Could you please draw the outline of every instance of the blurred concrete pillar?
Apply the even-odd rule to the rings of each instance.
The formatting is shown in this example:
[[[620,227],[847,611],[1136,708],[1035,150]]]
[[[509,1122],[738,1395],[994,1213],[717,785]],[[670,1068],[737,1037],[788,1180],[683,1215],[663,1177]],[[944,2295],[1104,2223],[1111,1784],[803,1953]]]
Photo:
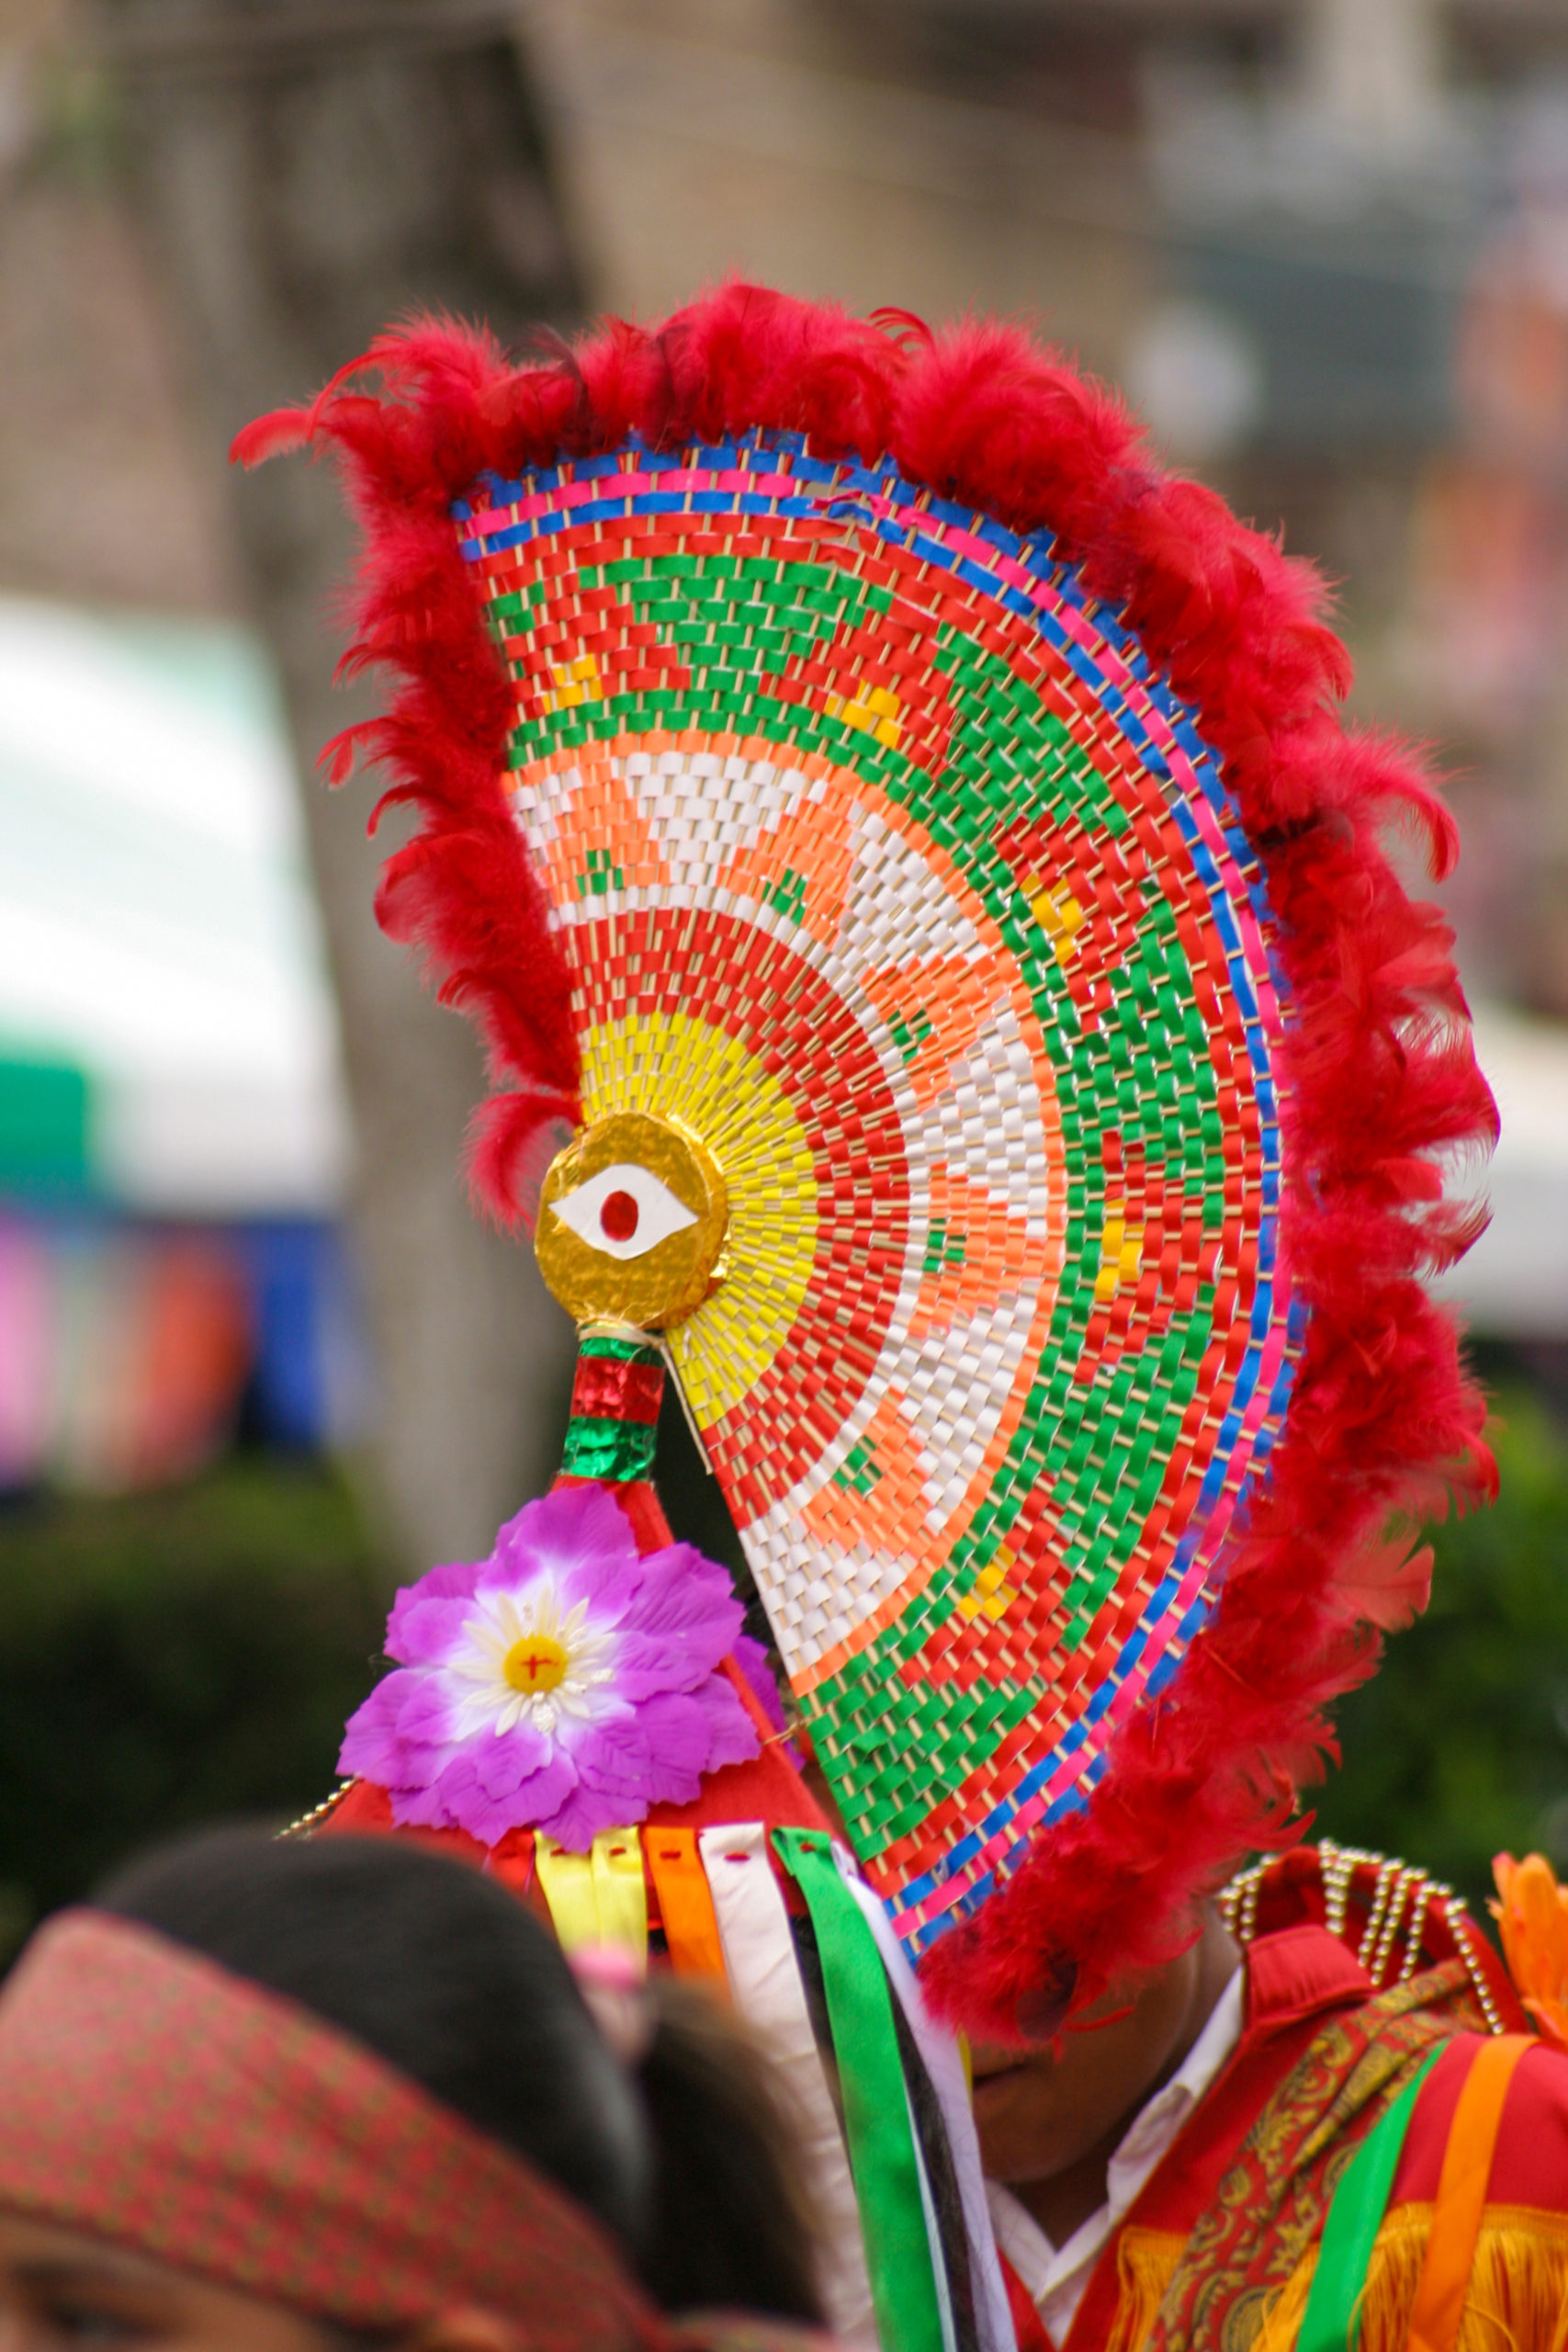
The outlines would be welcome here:
[[[509,339],[540,319],[570,324],[580,298],[509,8],[491,0],[105,0],[96,17],[100,48],[120,96],[132,195],[164,269],[217,470],[237,427],[260,412],[309,393],[386,323],[418,308],[483,318]],[[361,776],[337,796],[310,782],[305,804],[342,1016],[358,1153],[353,1218],[378,1346],[383,1405],[373,1480],[399,1565],[414,1567],[485,1549],[498,1521],[549,1476],[563,1409],[570,1330],[542,1290],[528,1249],[483,1230],[469,1210],[458,1173],[463,1127],[483,1083],[466,1024],[432,1005],[407,957],[380,936],[370,915],[375,872],[396,827],[374,848],[364,838],[373,781]],[[354,539],[326,474],[287,459],[228,484],[254,610],[280,665],[302,775],[310,779],[321,742],[372,706],[376,690],[334,691],[331,676],[344,640],[334,602],[353,560]]]

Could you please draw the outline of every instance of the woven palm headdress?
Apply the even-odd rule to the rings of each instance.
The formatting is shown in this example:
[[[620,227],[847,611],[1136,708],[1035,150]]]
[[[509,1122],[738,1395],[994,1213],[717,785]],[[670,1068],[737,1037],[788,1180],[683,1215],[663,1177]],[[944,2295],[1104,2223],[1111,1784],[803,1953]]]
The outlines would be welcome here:
[[[1407,898],[1381,845],[1390,819],[1411,819],[1446,865],[1450,826],[1406,758],[1340,721],[1348,670],[1314,577],[1194,484],[1159,471],[1120,404],[1006,326],[972,322],[940,335],[730,286],[649,333],[615,323],[544,364],[513,368],[484,334],[429,326],[391,334],[316,401],[242,436],[247,458],[305,437],[337,445],[368,534],[356,658],[399,673],[393,708],[367,735],[424,824],[388,866],[378,911],[483,1029],[497,1086],[477,1125],[476,1186],[501,1216],[533,1214],[546,1278],[602,1351],[663,1350],[735,1521],[805,1725],[866,1873],[944,2006],[983,2026],[1077,1974],[1080,2000],[1118,1966],[1168,1951],[1193,1894],[1281,1828],[1328,1736],[1322,1711],[1424,1591],[1409,1522],[1490,1471],[1452,1329],[1417,1279],[1466,1246],[1479,1219],[1443,1202],[1444,1156],[1494,1130],[1439,915]]]

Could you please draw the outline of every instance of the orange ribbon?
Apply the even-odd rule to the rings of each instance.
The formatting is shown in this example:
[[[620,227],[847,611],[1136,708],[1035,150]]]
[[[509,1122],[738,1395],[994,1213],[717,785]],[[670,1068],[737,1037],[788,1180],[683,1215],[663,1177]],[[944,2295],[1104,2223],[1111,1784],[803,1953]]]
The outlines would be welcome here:
[[[1477,2052],[1464,2082],[1450,2130],[1428,2235],[1427,2252],[1411,2313],[1408,2352],[1455,2352],[1483,2215],[1495,2150],[1513,2072],[1535,2038],[1514,2034],[1487,2041]]]
[[[644,1829],[645,1853],[653,1880],[671,1965],[677,1974],[707,1977],[726,1985],[727,1976],[713,1901],[696,1846],[695,1833],[691,1828],[661,1828],[656,1826]]]

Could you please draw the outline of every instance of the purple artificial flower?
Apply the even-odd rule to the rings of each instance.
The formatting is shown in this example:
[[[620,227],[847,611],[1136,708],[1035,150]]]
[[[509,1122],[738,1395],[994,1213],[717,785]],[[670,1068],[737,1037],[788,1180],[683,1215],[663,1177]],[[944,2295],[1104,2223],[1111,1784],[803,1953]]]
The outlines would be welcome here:
[[[563,1488],[529,1504],[500,1531],[492,1555],[479,1563],[437,1567],[396,1596],[386,1646],[398,1664],[348,1721],[339,1770],[386,1787],[396,1823],[462,1829],[489,1847],[515,1826],[540,1828],[571,1850],[585,1850],[597,1831],[641,1821],[654,1803],[689,1803],[705,1774],[759,1753],[757,1731],[720,1663],[734,1647],[743,1617],[725,1570],[685,1544],[639,1556],[626,1514],[602,1486]]]

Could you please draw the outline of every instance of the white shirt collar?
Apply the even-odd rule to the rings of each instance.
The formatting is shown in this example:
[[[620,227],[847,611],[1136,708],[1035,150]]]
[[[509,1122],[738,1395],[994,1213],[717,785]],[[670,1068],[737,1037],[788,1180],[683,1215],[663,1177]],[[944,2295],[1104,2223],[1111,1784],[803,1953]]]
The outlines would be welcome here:
[[[1244,2015],[1245,1973],[1239,1964],[1179,2068],[1134,2117],[1109,2162],[1107,2200],[1058,2250],[1017,2198],[999,2182],[987,2181],[987,2197],[998,2245],[1031,2297],[1055,2343],[1060,2346],[1069,2330],[1100,2250],[1132,2205],[1230,2057],[1240,2038]]]

